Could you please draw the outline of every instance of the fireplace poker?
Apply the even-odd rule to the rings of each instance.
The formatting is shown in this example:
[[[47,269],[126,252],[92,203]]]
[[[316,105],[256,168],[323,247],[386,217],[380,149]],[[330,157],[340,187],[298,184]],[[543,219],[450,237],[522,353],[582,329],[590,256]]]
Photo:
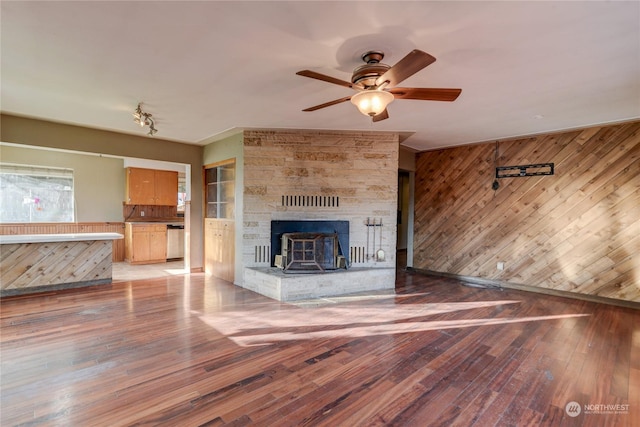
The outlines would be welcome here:
[[[373,228],[372,247],[372,253],[371,257],[375,260],[375,253],[376,235],[376,220],[374,217],[373,222]]]
[[[381,217],[379,227],[380,225],[379,235],[380,233],[380,245],[378,250],[376,254],[377,261],[384,261],[385,257],[385,254],[382,248],[382,226],[383,226],[382,222],[382,218]]]
[[[370,224],[370,219],[368,216],[366,224],[367,233],[366,240],[366,259],[368,262],[369,256],[369,236],[370,230],[369,232]]]

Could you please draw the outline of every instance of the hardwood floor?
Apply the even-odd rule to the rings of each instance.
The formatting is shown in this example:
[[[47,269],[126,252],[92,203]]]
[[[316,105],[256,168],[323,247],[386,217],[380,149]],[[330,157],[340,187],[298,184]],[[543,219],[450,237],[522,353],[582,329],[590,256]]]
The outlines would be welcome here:
[[[201,274],[164,277],[26,297],[1,299],[1,426],[250,425],[271,426],[317,425],[326,426],[516,426],[531,425],[640,426],[640,311],[512,290],[478,289],[450,280],[399,272],[396,294],[371,294],[323,301],[311,306],[281,303]]]

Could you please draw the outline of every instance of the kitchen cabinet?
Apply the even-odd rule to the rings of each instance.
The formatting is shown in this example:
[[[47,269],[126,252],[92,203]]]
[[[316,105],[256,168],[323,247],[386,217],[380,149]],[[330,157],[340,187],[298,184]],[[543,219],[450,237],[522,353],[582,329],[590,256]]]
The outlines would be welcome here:
[[[178,186],[178,172],[174,171],[157,170],[131,167],[126,169],[126,192],[125,196],[126,204],[135,205],[150,205],[177,206]]]
[[[167,256],[167,228],[166,224],[138,224],[129,222],[125,224],[125,261],[134,264],[145,264],[166,262]]]
[[[233,219],[235,216],[235,161],[231,161],[220,164],[205,166],[205,202],[206,206],[205,213],[205,218]]]

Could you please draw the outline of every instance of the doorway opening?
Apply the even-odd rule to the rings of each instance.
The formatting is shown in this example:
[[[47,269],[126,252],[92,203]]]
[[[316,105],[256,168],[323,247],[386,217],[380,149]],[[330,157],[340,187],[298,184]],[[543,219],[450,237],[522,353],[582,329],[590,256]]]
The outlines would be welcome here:
[[[398,193],[397,216],[396,269],[402,270],[412,266],[413,252],[413,229],[414,215],[413,211],[414,203],[413,193],[414,183],[414,172],[403,170],[398,170]]]

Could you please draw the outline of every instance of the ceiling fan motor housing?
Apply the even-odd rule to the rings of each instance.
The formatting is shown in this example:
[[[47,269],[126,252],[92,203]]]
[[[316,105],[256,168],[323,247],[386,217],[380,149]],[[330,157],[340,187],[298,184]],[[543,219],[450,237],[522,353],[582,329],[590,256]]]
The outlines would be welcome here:
[[[362,59],[367,63],[356,68],[353,73],[351,80],[353,84],[358,84],[368,88],[376,86],[375,80],[391,68],[389,65],[379,62],[384,58],[384,53],[379,51],[369,51],[362,55]]]

